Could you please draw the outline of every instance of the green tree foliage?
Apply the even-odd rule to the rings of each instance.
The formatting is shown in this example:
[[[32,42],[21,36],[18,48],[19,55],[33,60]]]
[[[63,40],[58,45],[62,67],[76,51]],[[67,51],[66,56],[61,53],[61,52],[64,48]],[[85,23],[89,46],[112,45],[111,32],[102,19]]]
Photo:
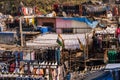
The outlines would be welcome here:
[[[76,4],[80,4],[84,2],[88,1],[90,0],[0,0],[0,4],[1,3],[4,5],[7,3],[11,3],[8,5],[13,5],[17,8],[20,4],[20,2],[23,2],[24,5],[29,7],[38,6],[40,10],[41,10],[46,13],[47,12],[51,11],[53,8],[53,4],[74,4],[72,5]],[[5,8],[4,10],[6,10]],[[12,12],[14,12],[13,10]],[[93,1],[94,0],[92,0],[92,1]],[[3,2],[4,3],[2,3],[2,2]]]

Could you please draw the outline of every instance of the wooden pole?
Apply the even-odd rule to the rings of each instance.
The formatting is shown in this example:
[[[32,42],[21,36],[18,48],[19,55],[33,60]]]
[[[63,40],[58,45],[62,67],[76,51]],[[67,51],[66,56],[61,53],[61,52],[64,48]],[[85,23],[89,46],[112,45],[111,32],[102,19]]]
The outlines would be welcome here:
[[[19,21],[20,29],[20,35],[21,43],[21,47],[23,47],[23,38],[22,25],[22,17],[20,17],[20,23]]]
[[[85,63],[84,61],[85,66],[84,64],[85,68],[86,68],[86,59],[88,59],[88,51],[87,50],[88,46],[86,34],[85,35],[86,45],[84,47],[84,57]]]
[[[88,40],[88,34],[86,34],[86,43],[87,41],[86,46],[86,56],[87,54],[86,58],[88,59],[89,57],[88,54],[89,56],[88,49],[88,44],[89,40],[88,42],[89,38]]]
[[[70,53],[70,72],[71,70],[71,61],[72,63],[71,58],[71,50]]]

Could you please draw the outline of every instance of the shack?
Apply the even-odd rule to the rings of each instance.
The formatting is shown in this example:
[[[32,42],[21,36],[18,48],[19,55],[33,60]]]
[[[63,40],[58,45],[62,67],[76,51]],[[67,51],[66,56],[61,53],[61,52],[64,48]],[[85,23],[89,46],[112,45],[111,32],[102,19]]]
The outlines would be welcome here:
[[[61,17],[52,18],[48,17],[37,17],[37,25],[40,26],[46,26],[46,27],[51,29],[51,32],[62,33],[85,33],[90,31],[91,29],[92,31],[92,28],[96,27],[98,23],[97,21],[91,20],[89,18],[83,17],[74,17],[76,18],[70,17],[65,17],[67,18]]]

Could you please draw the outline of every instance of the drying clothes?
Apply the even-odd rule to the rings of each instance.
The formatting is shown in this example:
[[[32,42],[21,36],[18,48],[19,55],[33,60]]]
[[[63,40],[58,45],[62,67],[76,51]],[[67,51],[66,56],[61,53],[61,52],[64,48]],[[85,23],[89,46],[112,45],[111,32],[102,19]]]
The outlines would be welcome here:
[[[49,69],[46,69],[46,73],[48,76],[49,72]]]
[[[15,59],[18,60],[23,60],[23,52],[20,52],[16,51],[12,53],[15,55]]]
[[[52,76],[52,72],[50,72],[49,75],[49,80],[53,80]]]
[[[55,69],[54,69],[51,71],[53,80],[56,80],[57,78],[57,73]]]
[[[14,72],[15,68],[15,63],[11,63],[13,64],[10,64],[10,67],[9,72],[12,73]]]
[[[14,72],[12,73],[19,73],[19,71],[20,73],[19,68],[15,68]]]
[[[30,65],[30,72],[32,72],[34,68],[33,69],[33,65]]]
[[[32,24],[32,19],[29,19],[29,25]]]
[[[26,60],[31,60],[31,54],[29,53],[24,53],[23,59]]]
[[[116,30],[116,36],[118,39],[120,44],[120,28],[119,26]]]
[[[43,69],[39,69],[40,75],[44,75],[44,73]]]
[[[20,74],[24,74],[24,68],[22,67],[20,71]]]
[[[5,64],[4,66],[3,64],[1,72],[4,73],[8,73],[8,68]]]
[[[118,9],[116,6],[113,8],[113,15],[116,16],[119,14]]]
[[[35,52],[34,50],[31,54],[31,60],[35,60]]]
[[[112,18],[113,16],[111,11],[110,10],[107,14],[107,18],[111,20],[112,20]]]
[[[118,34],[118,35],[119,45],[120,43],[120,34]]]
[[[39,75],[39,68],[36,70],[36,74]]]
[[[25,23],[28,24],[29,24],[29,19],[27,18],[25,18]]]
[[[35,25],[35,20],[36,19],[32,18],[32,25]]]
[[[120,28],[117,28],[116,31],[116,36],[117,38],[120,33]]]
[[[71,80],[71,74],[69,72],[66,76],[66,80]]]
[[[24,15],[28,15],[28,9],[26,7],[22,7],[23,16]]]
[[[60,66],[58,68],[58,73],[57,80],[60,80],[61,76],[59,75],[61,75]],[[61,80],[62,80],[62,79],[61,78]]]
[[[57,48],[55,53],[55,57],[58,64],[60,64],[60,48]]]
[[[37,68],[34,68],[32,72],[33,75],[36,75]]]
[[[19,73],[19,66],[18,61],[16,61],[16,65],[15,68],[14,73]]]
[[[110,63],[112,63],[116,61],[117,57],[117,51],[113,50],[109,50],[108,53],[108,58]]]
[[[27,74],[29,70],[28,67],[28,65],[26,65],[25,64],[24,69],[25,74]]]
[[[108,54],[107,56],[108,51],[106,50],[105,49],[104,56],[104,63],[107,63],[108,61]]]
[[[28,13],[29,15],[33,14],[33,9],[32,8],[28,8]]]
[[[18,55],[20,56],[20,60],[23,60],[23,52],[21,50],[21,53],[20,51]]]
[[[17,61],[18,57],[18,52],[16,51],[12,53],[15,55],[15,58]]]

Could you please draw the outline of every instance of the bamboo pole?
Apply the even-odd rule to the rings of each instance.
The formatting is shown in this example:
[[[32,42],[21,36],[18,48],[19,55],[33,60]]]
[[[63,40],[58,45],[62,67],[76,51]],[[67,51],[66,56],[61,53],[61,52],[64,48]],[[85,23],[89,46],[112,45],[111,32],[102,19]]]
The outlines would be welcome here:
[[[20,17],[20,23],[19,21],[20,29],[20,33],[21,43],[21,47],[23,47],[23,38],[22,27],[22,17]]]

